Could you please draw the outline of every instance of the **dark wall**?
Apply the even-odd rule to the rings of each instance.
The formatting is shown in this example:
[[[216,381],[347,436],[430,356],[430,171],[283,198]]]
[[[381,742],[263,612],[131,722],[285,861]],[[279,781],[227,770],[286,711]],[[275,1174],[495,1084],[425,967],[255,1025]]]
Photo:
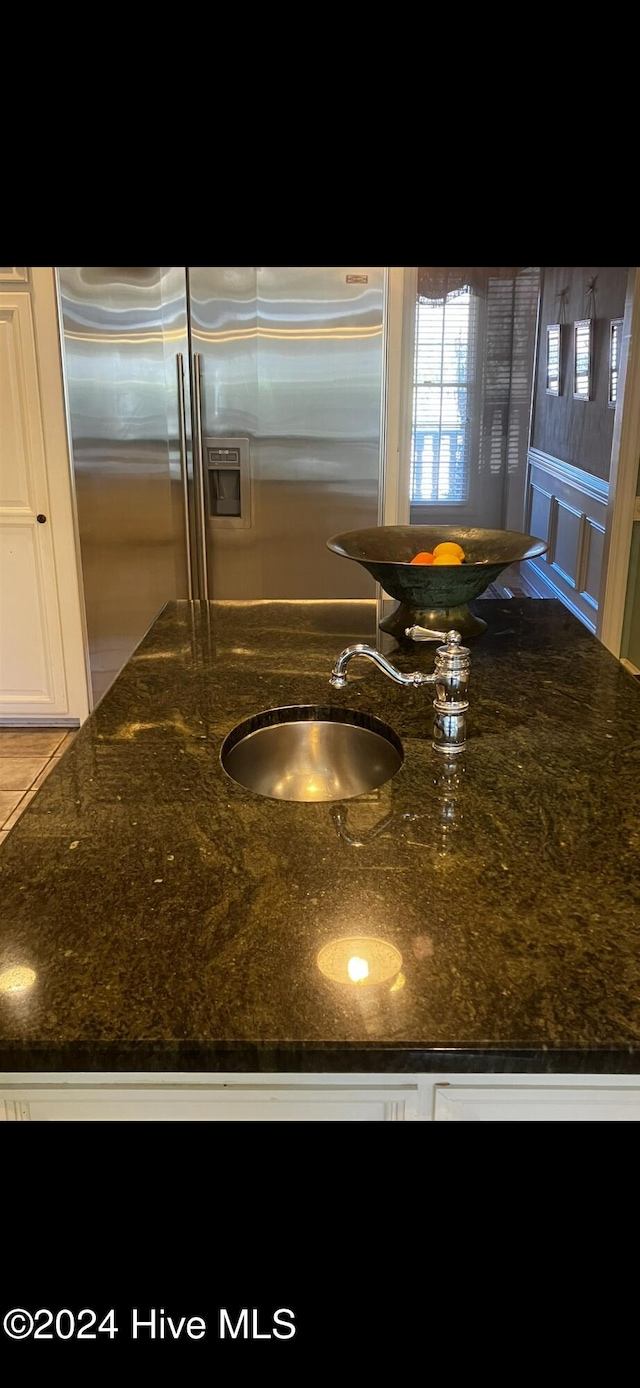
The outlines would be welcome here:
[[[615,411],[608,403],[609,330],[611,319],[623,318],[628,274],[628,267],[545,267],[542,272],[540,324],[531,443],[533,447],[602,479],[608,481]],[[573,322],[588,317],[594,317],[592,399],[586,401],[573,399]],[[562,394],[556,397],[546,394],[546,326],[562,320],[561,300],[557,297],[563,288],[567,292],[564,301],[564,325],[562,329]],[[590,312],[586,286],[596,276],[593,307]]]

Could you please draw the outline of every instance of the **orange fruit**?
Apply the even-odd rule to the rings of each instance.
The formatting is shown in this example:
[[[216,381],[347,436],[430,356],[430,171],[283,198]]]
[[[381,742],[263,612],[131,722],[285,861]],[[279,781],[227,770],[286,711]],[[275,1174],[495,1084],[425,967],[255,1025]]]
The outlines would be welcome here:
[[[414,556],[410,562],[413,564],[430,565],[434,563],[434,556],[431,552],[423,551]]]
[[[450,553],[454,553],[461,562],[465,557],[465,553],[462,547],[456,542],[442,542],[433,548],[434,559],[444,552]]]
[[[445,566],[449,566],[462,565],[462,559],[451,551],[442,551],[434,557],[433,562],[434,566],[438,565]]]

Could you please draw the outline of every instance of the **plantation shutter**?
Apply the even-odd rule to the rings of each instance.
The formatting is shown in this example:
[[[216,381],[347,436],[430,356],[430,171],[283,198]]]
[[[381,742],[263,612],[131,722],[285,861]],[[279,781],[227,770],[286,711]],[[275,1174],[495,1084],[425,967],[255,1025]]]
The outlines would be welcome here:
[[[422,267],[418,271],[414,365],[410,498],[412,507],[479,506],[485,514],[490,497],[495,526],[505,524],[501,509],[505,477],[526,468],[531,393],[540,272],[537,267],[432,270]],[[411,519],[426,520],[423,511]],[[467,515],[467,523],[481,523]]]
[[[465,287],[438,302],[419,299],[416,316],[411,477],[411,503],[423,505],[465,502],[468,490],[469,460],[469,433],[468,428],[474,354],[470,330],[473,317],[470,291]]]

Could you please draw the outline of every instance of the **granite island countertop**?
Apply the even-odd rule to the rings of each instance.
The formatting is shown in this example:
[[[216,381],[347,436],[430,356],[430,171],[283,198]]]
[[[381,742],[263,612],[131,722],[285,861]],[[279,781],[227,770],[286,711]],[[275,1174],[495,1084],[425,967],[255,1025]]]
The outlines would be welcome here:
[[[640,1073],[640,685],[558,601],[482,600],[489,630],[472,644],[467,749],[452,764],[431,748],[432,691],[398,687],[366,661],[352,661],[345,690],[328,685],[335,656],[354,640],[376,642],[376,603],[169,603],[0,848],[0,968],[29,967],[36,979],[24,993],[0,993],[0,1066],[4,1071],[467,1072]],[[332,704],[373,713],[395,729],[406,753],[399,773],[377,791],[341,804],[298,804],[262,798],[230,781],[219,761],[226,733],[251,714],[289,704]],[[346,936],[369,936],[395,946],[402,964],[390,985],[333,982],[317,966],[322,947]],[[433,667],[433,644],[401,650],[382,637],[384,651],[404,670]]]

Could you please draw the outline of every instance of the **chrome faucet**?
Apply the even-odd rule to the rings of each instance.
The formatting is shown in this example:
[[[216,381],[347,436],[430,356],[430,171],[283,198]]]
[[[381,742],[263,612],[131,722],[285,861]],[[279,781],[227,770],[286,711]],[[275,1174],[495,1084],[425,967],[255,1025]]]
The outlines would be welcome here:
[[[432,742],[434,749],[450,754],[462,751],[466,744],[466,715],[469,705],[466,697],[469,677],[470,651],[461,644],[461,636],[455,629],[446,633],[433,631],[415,625],[405,629],[405,635],[416,641],[441,640],[446,643],[437,648],[433,673],[413,672],[405,674],[400,671],[377,650],[363,643],[358,643],[343,650],[337,659],[329,681],[334,688],[344,688],[348,682],[347,667],[354,657],[364,657],[373,661],[389,678],[402,685],[415,688],[425,685],[435,685],[436,697],[433,702],[435,713]]]

